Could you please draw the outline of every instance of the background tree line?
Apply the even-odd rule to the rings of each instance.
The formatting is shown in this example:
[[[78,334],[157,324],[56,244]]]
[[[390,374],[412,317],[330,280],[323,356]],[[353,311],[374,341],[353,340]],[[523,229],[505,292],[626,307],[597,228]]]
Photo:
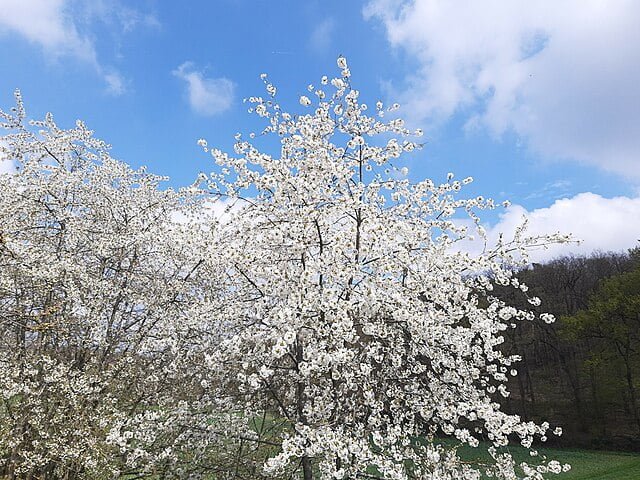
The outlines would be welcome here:
[[[505,409],[531,420],[545,419],[564,426],[564,435],[557,440],[561,445],[640,450],[640,411],[639,407],[640,367],[640,249],[636,248],[626,253],[595,253],[590,256],[571,256],[559,258],[545,264],[533,264],[532,268],[517,273],[518,279],[529,287],[529,292],[543,300],[540,309],[554,314],[558,320],[554,323],[546,323],[539,318],[507,331],[505,335],[505,349],[520,354],[522,359],[518,366],[518,375],[510,380],[510,397],[503,401]],[[511,288],[498,286],[495,293],[513,306],[525,306],[527,300]]]

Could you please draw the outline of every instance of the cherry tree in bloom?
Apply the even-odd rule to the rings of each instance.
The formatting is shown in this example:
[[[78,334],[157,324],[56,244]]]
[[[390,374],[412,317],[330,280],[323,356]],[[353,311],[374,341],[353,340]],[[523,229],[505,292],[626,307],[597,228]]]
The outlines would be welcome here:
[[[204,392],[208,381],[203,358],[214,341],[209,319],[205,328],[202,318],[212,318],[216,273],[206,269],[200,257],[211,230],[193,227],[202,211],[198,195],[190,188],[179,192],[159,189],[161,178],[129,167],[110,157],[107,144],[95,138],[82,122],[67,130],[59,128],[49,114],[44,121],[27,122],[19,93],[15,109],[0,113],[0,120],[7,133],[0,142],[2,157],[17,163],[17,172],[0,174],[0,478],[112,478],[127,474],[184,477],[212,468],[203,452],[214,447],[217,436],[210,428],[215,401]]]
[[[346,58],[338,58],[339,77],[324,77],[299,100],[303,114],[288,113],[275,101],[276,89],[263,74],[266,96],[249,98],[250,110],[267,122],[262,134],[237,135],[234,155],[210,148],[204,139],[198,143],[211,154],[222,171],[201,179],[200,186],[225,199],[244,199],[241,206],[221,228],[210,251],[224,251],[225,274],[219,280],[225,299],[217,313],[224,328],[224,340],[216,351],[218,380],[214,384],[254,426],[242,434],[258,442],[269,441],[277,447],[264,463],[261,475],[289,478],[354,479],[479,479],[484,475],[501,479],[540,479],[563,470],[558,462],[537,457],[533,450],[530,464],[516,463],[505,447],[514,441],[528,448],[548,435],[549,424],[538,425],[500,411],[498,398],[509,394],[505,385],[519,357],[502,353],[503,331],[533,319],[535,314],[508,306],[491,295],[493,284],[511,285],[526,294],[526,287],[519,285],[512,272],[528,264],[527,250],[567,239],[563,236],[528,237],[524,226],[474,257],[456,247],[456,243],[472,234],[484,237],[477,211],[496,207],[490,198],[461,198],[458,193],[471,179],[458,180],[450,173],[446,179],[408,182],[405,171],[392,165],[404,154],[420,147],[420,131],[412,132],[386,108],[381,102],[368,106],[352,86]],[[461,445],[487,450],[491,461],[485,464],[460,460],[457,450]],[[277,153],[271,151],[267,138],[278,140]],[[266,422],[271,425],[268,436],[262,429]],[[462,216],[473,221],[456,222]]]
[[[484,237],[477,211],[496,207],[489,198],[458,198],[458,192],[472,179],[411,182],[392,164],[405,153],[420,148],[420,131],[410,132],[380,101],[369,109],[352,87],[347,62],[340,56],[338,78],[323,78],[300,99],[302,116],[286,112],[275,101],[276,89],[264,75],[266,97],[250,97],[251,110],[267,122],[262,135],[238,136],[234,156],[198,143],[213,155],[221,170],[179,191],[160,189],[161,178],[129,167],[110,156],[108,147],[80,122],[65,131],[48,114],[44,120],[27,122],[19,93],[14,110],[0,113],[0,126],[8,133],[0,139],[1,157],[17,164],[17,172],[0,174],[0,474],[13,478],[237,478],[408,479],[541,478],[567,467],[532,454],[531,464],[517,464],[505,448],[513,440],[528,448],[547,437],[548,424],[537,425],[500,411],[498,400],[518,358],[501,353],[502,332],[534,317],[533,313],[512,308],[492,296],[492,285],[511,285],[526,295],[526,286],[518,284],[512,272],[527,264],[527,249],[567,239],[561,236],[527,237],[524,226],[475,257],[455,247],[471,234]],[[487,449],[491,461],[483,465],[458,458],[459,446]],[[205,197],[222,198],[228,213],[219,221]]]

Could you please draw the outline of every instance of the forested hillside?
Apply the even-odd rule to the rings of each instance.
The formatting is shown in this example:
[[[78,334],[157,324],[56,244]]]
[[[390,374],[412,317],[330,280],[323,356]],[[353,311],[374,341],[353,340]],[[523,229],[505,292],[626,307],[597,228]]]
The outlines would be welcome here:
[[[510,383],[511,396],[503,402],[506,408],[528,419],[543,419],[564,425],[564,435],[557,441],[565,445],[639,450],[640,446],[640,424],[638,408],[638,390],[640,383],[640,256],[637,248],[626,254],[594,254],[588,257],[563,257],[545,264],[534,264],[533,268],[520,272],[517,277],[530,288],[528,294],[540,297],[542,310],[553,313],[557,318],[556,323],[546,323],[538,318],[508,331],[505,346],[510,351],[516,352],[523,358],[518,367],[519,374]],[[511,304],[524,306],[527,300],[512,288],[496,287],[499,296]]]

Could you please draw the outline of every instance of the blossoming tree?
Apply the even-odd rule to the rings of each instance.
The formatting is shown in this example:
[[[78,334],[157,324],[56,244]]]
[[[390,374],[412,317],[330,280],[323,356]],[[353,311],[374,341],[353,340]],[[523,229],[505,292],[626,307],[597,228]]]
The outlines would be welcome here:
[[[369,109],[352,86],[346,59],[339,57],[340,76],[322,80],[299,100],[305,113],[294,116],[275,102],[276,89],[264,75],[266,97],[250,97],[251,110],[267,122],[261,135],[238,136],[233,156],[199,143],[212,154],[220,169],[180,192],[159,189],[160,178],[112,159],[107,148],[80,121],[73,129],[61,130],[50,117],[28,125],[20,98],[13,112],[0,112],[1,126],[9,132],[0,142],[3,155],[18,163],[17,172],[0,175],[0,474],[15,478],[190,478],[417,479],[542,478],[563,468],[557,461],[543,459],[517,464],[505,447],[514,439],[528,448],[550,429],[502,412],[497,399],[508,394],[505,384],[518,357],[501,352],[502,332],[534,317],[531,312],[512,308],[490,294],[495,283],[527,291],[511,273],[527,263],[527,248],[567,239],[561,236],[527,237],[524,227],[474,257],[457,246],[472,233],[486,239],[476,211],[496,207],[489,198],[458,198],[458,191],[472,179],[408,182],[405,170],[394,167],[396,159],[420,146],[413,133],[379,101]],[[457,453],[462,445],[487,451],[487,462],[472,462]],[[219,198],[228,209],[223,221],[213,215],[205,197]]]
[[[201,385],[206,376],[199,367],[212,335],[202,324],[202,319],[210,317],[210,298],[215,295],[214,272],[203,270],[200,245],[207,241],[207,232],[200,228],[194,237],[192,221],[200,211],[197,194],[158,189],[161,178],[130,167],[110,157],[107,144],[96,139],[81,121],[69,131],[58,127],[49,114],[45,120],[27,123],[19,93],[16,109],[0,113],[1,126],[8,131],[0,143],[4,160],[16,162],[17,172],[0,175],[0,478],[110,478],[128,473],[185,476],[202,468],[193,458],[210,445],[214,434],[207,429],[213,408]],[[180,216],[181,224],[171,219]]]
[[[249,98],[250,110],[267,121],[261,135],[237,136],[234,156],[208,147],[204,139],[198,143],[215,158],[223,173],[201,179],[215,195],[245,201],[223,228],[216,247],[225,251],[225,276],[220,280],[228,298],[218,314],[229,322],[218,356],[224,358],[217,386],[228,393],[233,387],[238,408],[248,418],[279,423],[269,439],[280,447],[265,463],[266,474],[328,479],[382,478],[387,479],[479,479],[483,474],[502,479],[537,479],[562,468],[557,461],[534,460],[534,465],[517,464],[505,448],[513,437],[528,448],[537,436],[544,441],[549,424],[537,425],[501,411],[496,397],[508,395],[505,384],[517,358],[501,353],[502,332],[532,318],[532,313],[511,308],[490,295],[494,282],[527,290],[512,277],[513,268],[527,265],[527,248],[567,239],[560,236],[526,237],[524,228],[475,257],[454,246],[468,235],[465,223],[484,236],[476,210],[495,207],[491,200],[480,197],[460,200],[455,194],[472,179],[457,181],[451,173],[441,184],[428,179],[410,184],[404,170],[393,167],[395,159],[421,146],[412,139],[422,132],[409,132],[400,119],[385,120],[389,113],[379,101],[370,109],[351,85],[347,61],[339,57],[340,77],[323,79],[299,100],[305,112],[297,116],[287,112],[275,101],[276,89],[263,74],[267,96]],[[462,444],[487,450],[492,461],[482,464],[461,460],[456,451]],[[279,153],[271,154],[255,145],[272,135],[279,139]],[[460,211],[473,222],[454,222]]]

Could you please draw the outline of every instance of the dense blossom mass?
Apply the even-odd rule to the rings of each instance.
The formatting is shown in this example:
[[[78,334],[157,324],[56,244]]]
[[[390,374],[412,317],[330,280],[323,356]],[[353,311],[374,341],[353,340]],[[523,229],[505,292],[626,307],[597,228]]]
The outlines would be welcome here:
[[[181,469],[192,470],[187,461],[214,437],[206,430],[212,409],[198,391],[201,359],[209,350],[209,328],[204,319],[213,317],[209,296],[215,289],[215,274],[205,273],[200,256],[208,235],[173,221],[171,217],[190,218],[199,210],[196,196],[157,188],[162,178],[132,169],[108,156],[108,147],[80,122],[70,131],[58,128],[49,114],[45,120],[27,124],[19,95],[16,109],[2,115],[3,127],[10,131],[1,145],[5,157],[18,163],[16,173],[0,175],[0,440],[0,473],[19,478],[111,478],[125,471]]]
[[[267,122],[263,132],[236,136],[235,152],[228,154],[197,141],[214,159],[218,169],[181,191],[159,189],[160,178],[131,168],[109,157],[108,148],[80,123],[72,130],[60,130],[50,117],[27,125],[19,97],[16,110],[1,115],[8,133],[0,147],[18,166],[16,173],[0,175],[0,386],[0,471],[14,477],[103,478],[132,474],[153,477],[377,479],[541,479],[568,468],[531,452],[530,463],[517,463],[505,447],[515,440],[527,448],[550,434],[548,423],[538,425],[500,411],[499,398],[508,396],[507,377],[516,374],[517,356],[500,351],[504,331],[534,318],[534,312],[513,308],[491,295],[494,285],[508,285],[528,295],[513,273],[528,264],[527,249],[568,239],[559,235],[527,237],[525,225],[474,257],[456,245],[473,234],[485,238],[477,211],[496,207],[490,198],[457,198],[471,178],[409,181],[406,170],[393,165],[404,154],[420,148],[421,131],[410,131],[381,101],[368,108],[352,85],[346,58],[339,57],[337,78],[324,77],[299,99],[301,114],[288,113],[276,101],[276,89],[263,74],[266,96],[248,98],[249,109]],[[485,451],[483,462],[463,459],[457,450],[463,447]],[[213,214],[219,204],[226,208],[223,216]]]

